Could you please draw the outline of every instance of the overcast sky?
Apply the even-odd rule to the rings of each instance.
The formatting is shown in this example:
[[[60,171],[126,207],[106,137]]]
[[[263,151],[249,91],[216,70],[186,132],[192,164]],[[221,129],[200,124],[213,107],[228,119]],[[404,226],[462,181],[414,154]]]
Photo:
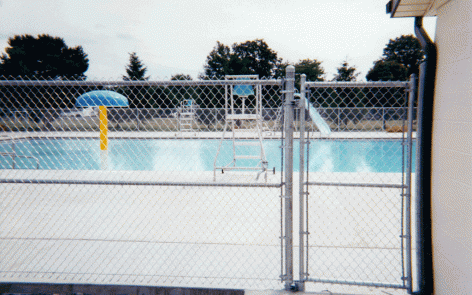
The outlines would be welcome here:
[[[202,71],[208,54],[219,41],[228,46],[249,40],[262,39],[286,61],[293,62],[307,58],[320,60],[329,80],[345,58],[361,72],[360,79],[365,81],[365,76],[375,60],[381,56],[388,41],[403,34],[414,34],[414,18],[392,19],[385,12],[386,0],[206,0],[198,1],[182,0],[176,1],[140,0],[0,0],[0,51],[4,52],[8,38],[20,34],[48,34],[63,38],[69,47],[81,45],[89,58],[89,68],[86,74],[90,79],[121,79],[129,60],[129,52],[136,52],[147,68],[151,79],[166,79],[177,73],[189,74],[195,79]],[[436,18],[425,18],[425,28],[433,40]]]

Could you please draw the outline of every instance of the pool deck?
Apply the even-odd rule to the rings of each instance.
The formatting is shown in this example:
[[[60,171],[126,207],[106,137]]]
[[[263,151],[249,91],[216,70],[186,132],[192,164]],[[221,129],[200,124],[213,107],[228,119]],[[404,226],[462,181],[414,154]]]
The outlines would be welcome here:
[[[1,183],[0,188],[1,201],[0,234],[4,257],[0,264],[0,282],[121,284],[209,288],[234,288],[260,291],[245,291],[251,295],[284,295],[289,293],[279,291],[283,286],[278,279],[280,272],[280,188],[191,186],[191,183],[237,184],[241,183],[280,184],[280,173],[269,173],[267,182],[255,179],[255,173],[230,172],[217,175],[217,181],[213,183],[213,172],[158,172],[35,170],[1,170],[0,179],[47,180],[139,181],[178,181],[189,186],[114,185]],[[358,183],[401,183],[401,173],[367,173],[310,173],[310,180]],[[407,294],[404,290],[306,283],[306,294],[331,294],[327,290],[335,294]],[[391,207],[370,207],[369,200],[378,200],[378,191],[366,191],[362,188],[352,188],[341,193],[362,196],[368,206],[353,203],[353,212],[364,212],[362,219],[390,213]],[[343,231],[316,238],[316,243],[329,245],[336,240],[343,240],[348,244],[356,244],[359,236]],[[354,218],[359,225],[360,220],[348,210],[340,210],[333,221],[333,211],[317,212],[312,222],[325,219],[334,222]],[[391,260],[377,261],[386,269],[385,278],[397,277],[399,264],[398,257]],[[378,273],[379,264],[370,261],[359,273],[352,267],[348,277],[360,279],[361,274]],[[298,220],[294,221],[294,273],[298,272]],[[298,216],[298,173],[294,173],[294,216]],[[387,192],[384,198],[389,204],[398,198],[398,192]],[[324,272],[312,263],[309,270],[315,276]],[[356,227],[356,232],[369,233],[372,229],[367,223],[365,228]],[[394,251],[390,242],[380,241],[386,251]],[[334,266],[339,258],[332,256]],[[315,236],[316,223],[311,224]],[[396,222],[386,226],[399,226]],[[333,224],[337,229],[343,225]]]

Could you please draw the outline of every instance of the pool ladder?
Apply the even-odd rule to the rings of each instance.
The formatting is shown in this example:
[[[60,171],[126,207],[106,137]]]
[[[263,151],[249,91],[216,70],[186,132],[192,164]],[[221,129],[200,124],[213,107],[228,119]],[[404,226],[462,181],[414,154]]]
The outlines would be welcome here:
[[[0,152],[0,156],[3,157],[10,157],[12,160],[12,169],[16,169],[17,163],[17,158],[19,158],[34,159],[36,163],[36,169],[39,169],[39,161],[36,157],[32,156],[22,155],[18,155],[16,152],[16,147],[15,143],[19,141],[16,139],[10,136],[2,136],[4,135],[0,136],[0,141],[6,141],[11,144],[11,148],[12,152]]]

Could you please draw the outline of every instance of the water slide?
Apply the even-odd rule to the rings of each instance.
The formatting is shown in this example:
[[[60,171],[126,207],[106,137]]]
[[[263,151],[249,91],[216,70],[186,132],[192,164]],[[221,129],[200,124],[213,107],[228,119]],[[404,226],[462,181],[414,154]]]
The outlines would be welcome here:
[[[332,132],[329,126],[316,109],[312,106],[307,98],[305,98],[305,102],[309,112],[311,118],[315,123],[317,127],[323,135],[328,135]]]

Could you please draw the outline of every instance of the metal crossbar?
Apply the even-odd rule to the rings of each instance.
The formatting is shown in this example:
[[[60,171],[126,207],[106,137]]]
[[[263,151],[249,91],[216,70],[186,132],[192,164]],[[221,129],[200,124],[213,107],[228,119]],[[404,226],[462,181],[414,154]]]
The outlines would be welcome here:
[[[96,180],[98,181],[88,180],[71,180],[49,179],[0,179],[0,183],[23,184],[57,184],[80,185],[111,185],[118,186],[116,185],[131,186],[175,186],[186,187],[190,186],[195,187],[242,187],[279,188],[283,186],[283,183],[276,183],[272,184],[268,183],[218,183],[210,182],[212,183],[194,182],[156,182],[134,181],[104,181]]]

